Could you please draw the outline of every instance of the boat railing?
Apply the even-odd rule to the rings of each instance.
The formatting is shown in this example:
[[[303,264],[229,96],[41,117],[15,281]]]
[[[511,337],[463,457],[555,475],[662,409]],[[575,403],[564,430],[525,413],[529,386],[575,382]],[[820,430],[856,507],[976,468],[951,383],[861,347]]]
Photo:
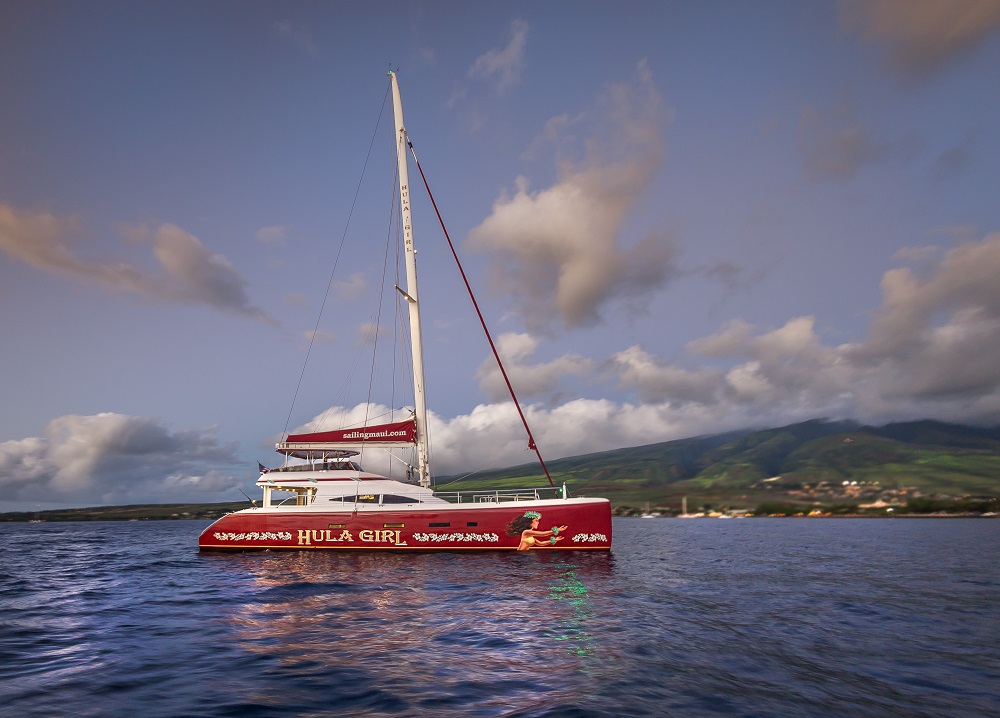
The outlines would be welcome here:
[[[536,488],[494,490],[459,491],[451,492],[434,492],[436,496],[452,503],[501,503],[527,501],[564,497],[564,489],[560,487],[540,487]]]

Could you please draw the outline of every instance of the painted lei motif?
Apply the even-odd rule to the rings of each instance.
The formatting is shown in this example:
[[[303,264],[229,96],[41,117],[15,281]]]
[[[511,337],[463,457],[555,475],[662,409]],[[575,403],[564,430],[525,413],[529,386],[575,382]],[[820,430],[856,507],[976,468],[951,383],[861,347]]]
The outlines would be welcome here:
[[[499,535],[490,533],[483,534],[477,533],[415,533],[413,536],[414,540],[428,542],[461,541],[484,542],[489,542],[494,543],[499,542]]]
[[[229,540],[233,541],[256,540],[254,541],[275,540],[283,540],[287,541],[292,539],[292,534],[288,532],[260,532],[238,533],[223,533],[217,532],[213,534],[216,539],[221,541],[225,541]]]
[[[607,537],[603,534],[596,533],[588,534],[582,533],[573,536],[572,541],[575,543],[602,542],[607,542]]]

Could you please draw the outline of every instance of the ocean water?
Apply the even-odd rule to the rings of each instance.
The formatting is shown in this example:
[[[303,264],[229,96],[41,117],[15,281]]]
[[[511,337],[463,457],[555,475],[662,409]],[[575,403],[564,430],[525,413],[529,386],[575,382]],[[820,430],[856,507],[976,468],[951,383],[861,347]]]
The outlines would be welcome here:
[[[608,554],[545,552],[386,555],[377,553],[198,553],[196,543],[204,521],[0,524],[0,714],[7,716],[943,716],[1000,716],[1000,519],[747,519],[741,520],[615,519],[614,550]]]

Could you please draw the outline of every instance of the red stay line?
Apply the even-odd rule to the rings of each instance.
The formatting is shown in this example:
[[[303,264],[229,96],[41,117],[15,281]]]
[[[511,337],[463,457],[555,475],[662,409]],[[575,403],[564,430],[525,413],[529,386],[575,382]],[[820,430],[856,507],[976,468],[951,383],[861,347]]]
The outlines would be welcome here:
[[[416,165],[429,196],[440,224],[462,277],[505,382],[528,436],[529,441],[528,448],[534,450],[548,481],[553,488],[555,485],[537,447],[531,431],[507,374],[467,277],[453,244],[412,144],[407,138],[407,144],[414,158]]]

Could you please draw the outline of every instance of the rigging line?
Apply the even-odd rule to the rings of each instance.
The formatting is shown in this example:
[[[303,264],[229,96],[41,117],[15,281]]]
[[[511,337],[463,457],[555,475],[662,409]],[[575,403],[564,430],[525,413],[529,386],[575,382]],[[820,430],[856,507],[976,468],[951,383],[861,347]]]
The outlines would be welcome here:
[[[302,384],[307,364],[313,348],[320,323],[330,292],[353,215],[356,207],[362,184],[385,109],[389,95],[389,88],[387,87],[365,159],[361,175],[358,182],[338,249],[314,328],[311,334],[306,354],[283,431],[283,435],[287,435],[290,422],[295,403]]]
[[[377,350],[380,331],[379,333],[384,293],[385,277],[386,277],[388,262],[388,252],[389,237],[387,237],[386,248],[383,261],[383,269],[381,285],[384,289],[379,292],[379,299],[377,303],[373,326],[371,331],[372,335],[372,351],[371,368],[368,389],[366,412],[366,423],[371,409],[372,393],[377,361]]]
[[[393,182],[390,186],[390,205],[386,230],[385,246],[383,260],[383,266],[378,297],[372,331],[372,346],[370,371],[365,412],[364,426],[368,426],[371,416],[373,391],[377,366],[378,349],[382,310],[386,291],[385,287],[389,269],[388,263],[393,236],[395,201],[396,178],[394,174]]]
[[[555,484],[541,455],[503,364],[476,299],[432,193],[421,165],[415,153],[412,142],[407,138],[407,144],[410,150],[442,229],[480,321],[512,399],[527,433],[529,441],[528,448],[534,451],[551,486],[555,488]]]
[[[410,338],[404,318],[407,309],[404,305],[406,301],[398,290],[400,279],[400,265],[401,261],[400,252],[401,243],[397,241],[396,253],[395,282],[396,290],[395,295],[394,349],[393,358],[394,364],[398,358],[400,408],[400,412],[407,412],[408,416],[415,417],[415,408],[411,410],[401,403],[406,401],[408,388],[415,395],[412,389],[412,367],[409,358],[411,350]],[[418,463],[416,445],[409,446],[409,460],[404,462],[407,466],[406,479],[411,481],[411,471],[414,465]],[[392,384],[393,399],[396,395],[396,368],[394,365]],[[401,228],[397,228],[397,239],[398,241]]]

